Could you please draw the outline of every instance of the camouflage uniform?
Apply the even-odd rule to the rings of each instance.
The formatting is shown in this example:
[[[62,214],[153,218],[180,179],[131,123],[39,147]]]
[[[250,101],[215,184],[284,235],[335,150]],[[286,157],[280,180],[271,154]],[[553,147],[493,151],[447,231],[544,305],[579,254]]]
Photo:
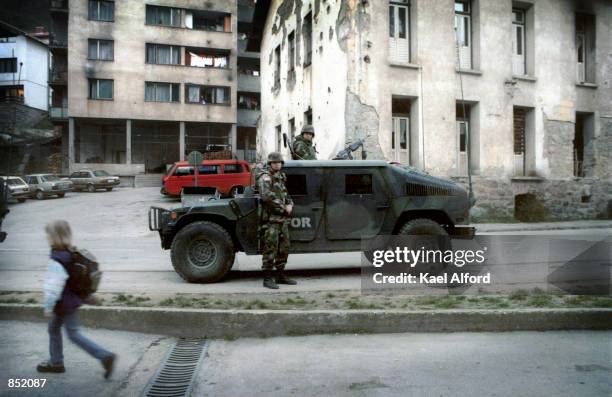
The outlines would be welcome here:
[[[286,177],[284,173],[280,172],[274,172],[267,166],[258,178],[258,188],[262,202],[261,226],[262,256],[262,269],[265,271],[271,271],[274,267],[281,272],[284,268],[287,261],[290,244],[289,235],[289,223],[290,219],[285,210],[285,205],[293,205],[293,202],[289,196],[285,185]]]
[[[304,139],[302,135],[295,137],[293,145],[293,149],[292,158],[295,160],[316,160],[316,153],[314,149],[312,141],[307,141],[309,140]]]

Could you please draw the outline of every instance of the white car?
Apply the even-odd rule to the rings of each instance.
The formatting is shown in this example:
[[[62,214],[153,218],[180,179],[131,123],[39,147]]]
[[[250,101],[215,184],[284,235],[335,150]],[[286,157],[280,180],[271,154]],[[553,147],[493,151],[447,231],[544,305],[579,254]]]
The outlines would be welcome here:
[[[10,192],[12,197],[16,199],[20,203],[24,202],[31,194],[30,189],[28,185],[22,178],[15,176],[1,176],[1,178],[6,181]]]
[[[48,196],[52,196],[55,195],[61,198],[65,196],[65,193],[72,190],[73,184],[70,180],[63,180],[54,174],[34,174],[25,176],[25,180],[28,184],[30,188],[31,196],[39,200],[41,200]]]

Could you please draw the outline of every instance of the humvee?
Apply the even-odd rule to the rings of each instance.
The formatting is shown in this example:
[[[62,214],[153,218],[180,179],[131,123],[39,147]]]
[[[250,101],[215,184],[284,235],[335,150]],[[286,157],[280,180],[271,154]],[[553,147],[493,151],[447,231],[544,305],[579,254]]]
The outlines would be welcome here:
[[[317,253],[361,250],[362,239],[373,238],[378,235],[392,235],[397,234],[454,236],[460,238],[472,238],[475,230],[468,226],[470,205],[466,189],[450,181],[434,177],[412,168],[375,160],[318,160],[312,161],[286,161],[282,170],[287,176],[287,189],[295,204],[290,222],[291,253]],[[191,206],[169,210],[152,206],[149,211],[149,228],[159,232],[162,249],[171,249],[171,261],[176,272],[188,282],[216,282],[225,276],[232,267],[236,251],[250,255],[260,254],[258,229],[260,200],[257,192],[252,187],[246,189],[241,197],[203,201]]]

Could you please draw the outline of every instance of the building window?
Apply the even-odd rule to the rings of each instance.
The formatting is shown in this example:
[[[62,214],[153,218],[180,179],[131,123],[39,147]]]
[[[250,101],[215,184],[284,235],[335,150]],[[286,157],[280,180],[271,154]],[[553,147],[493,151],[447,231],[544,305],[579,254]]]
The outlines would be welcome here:
[[[24,96],[24,85],[12,85],[10,86],[0,86],[0,101],[10,101],[23,102]]]
[[[533,108],[513,107],[513,114],[514,156],[514,168],[516,176],[535,176],[535,150]]]
[[[295,32],[291,32],[288,37],[288,56],[289,72],[293,71],[295,68]]]
[[[230,105],[230,88],[228,87],[205,86],[189,84],[186,84],[186,103],[215,104]]]
[[[238,74],[242,75],[258,77],[260,76],[260,68],[259,59],[244,58],[240,57],[237,62]]]
[[[231,32],[231,14],[220,12],[196,10],[185,10],[185,27],[189,29],[213,31],[218,32]]]
[[[575,40],[577,80],[578,83],[585,83],[583,82],[595,83],[595,63],[596,43],[595,16],[583,14],[576,14],[575,25]]]
[[[304,66],[310,65],[312,61],[312,13],[308,13],[305,17],[303,23],[302,29],[304,48]]]
[[[0,58],[0,73],[16,73],[17,71],[17,58]]]
[[[189,66],[217,68],[229,68],[229,62],[230,54],[228,50],[207,49],[193,48],[187,47],[185,50],[185,64]]]
[[[110,40],[88,39],[88,59],[93,60],[113,60],[114,56],[114,41]]]
[[[181,27],[181,9],[177,8],[155,6],[151,5],[146,5],[146,24],[151,25],[156,25],[176,27]]]
[[[472,28],[471,1],[467,0],[455,1],[455,26],[457,54],[456,64],[459,69],[472,69]]]
[[[89,99],[104,100],[113,100],[113,80],[107,79],[89,79]]]
[[[274,88],[279,88],[280,86],[280,80],[281,58],[280,59],[281,50],[280,45],[275,48],[274,53],[275,60],[274,79]]]
[[[238,102],[237,106],[239,109],[256,110],[260,110],[260,93],[242,92],[238,92]]]
[[[153,64],[163,64],[180,65],[180,58],[181,48],[178,46],[165,45],[157,44],[146,44],[146,63]]]
[[[411,156],[411,151],[417,147],[412,148],[412,141],[410,128],[411,122],[410,118],[411,108],[411,99],[400,97],[392,97],[392,115],[391,138],[391,145],[393,160],[402,164],[407,164],[414,165]]]
[[[145,82],[145,101],[152,102],[179,102],[179,88],[180,84],[176,83]]]
[[[468,174],[468,150],[467,143],[469,138],[467,134],[470,134],[470,105],[463,103],[456,103],[456,121],[457,143],[457,153],[458,175],[462,176]]]
[[[291,139],[293,139],[296,135],[296,129],[295,118],[291,118],[289,121],[289,131]]]
[[[589,177],[593,176],[595,162],[594,161],[594,148],[593,144],[594,138],[594,113],[576,113],[575,131],[573,144],[574,176],[579,177]]]
[[[525,11],[520,9],[512,9],[513,18],[512,22],[513,28],[513,75],[526,75],[525,58]]]
[[[398,0],[396,1],[391,1],[389,5],[389,51],[390,61],[394,63],[410,63],[410,7],[409,0]]]
[[[276,144],[275,149],[278,153],[279,152],[281,151],[282,127],[281,125],[277,125],[275,128]]]
[[[114,21],[114,2],[105,0],[89,0],[89,19],[97,21]]]

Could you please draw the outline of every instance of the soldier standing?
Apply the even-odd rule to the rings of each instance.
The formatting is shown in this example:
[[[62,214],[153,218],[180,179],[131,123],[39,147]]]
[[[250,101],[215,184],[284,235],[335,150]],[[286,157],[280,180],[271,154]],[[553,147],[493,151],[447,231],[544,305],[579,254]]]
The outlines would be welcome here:
[[[315,135],[313,125],[305,125],[301,131],[301,135],[295,138],[293,145],[292,156],[293,160],[316,160],[316,152],[313,146],[313,140]]]
[[[273,152],[268,155],[267,166],[258,177],[258,187],[262,203],[262,210],[261,219],[262,231],[261,235],[263,246],[262,268],[264,272],[263,286],[272,289],[278,289],[278,284],[297,285],[296,281],[288,278],[285,274],[284,269],[287,261],[290,244],[289,233],[289,222],[293,207],[293,202],[289,196],[285,185],[286,175],[280,171],[284,163],[281,153]],[[276,270],[276,276],[274,280],[272,276],[274,267]]]

